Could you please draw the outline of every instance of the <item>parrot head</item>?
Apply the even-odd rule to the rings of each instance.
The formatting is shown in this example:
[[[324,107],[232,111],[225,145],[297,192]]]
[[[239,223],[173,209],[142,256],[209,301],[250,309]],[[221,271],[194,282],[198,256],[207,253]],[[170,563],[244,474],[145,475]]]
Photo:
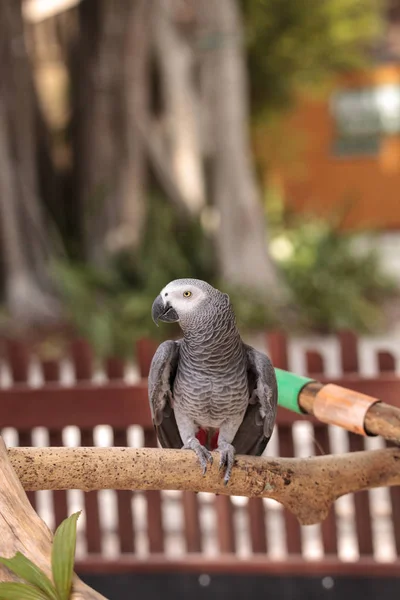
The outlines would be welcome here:
[[[159,320],[168,323],[181,322],[199,313],[209,303],[214,299],[216,295],[228,297],[227,295],[220,292],[204,281],[195,279],[178,279],[167,284],[153,302],[152,309],[152,318],[157,326]]]

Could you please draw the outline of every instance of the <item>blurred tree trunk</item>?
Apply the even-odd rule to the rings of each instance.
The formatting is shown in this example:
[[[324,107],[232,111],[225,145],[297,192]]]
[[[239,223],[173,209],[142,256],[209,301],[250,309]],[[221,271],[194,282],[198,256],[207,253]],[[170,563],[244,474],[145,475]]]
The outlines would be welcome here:
[[[267,231],[259,192],[252,165],[249,130],[248,90],[243,42],[243,26],[237,0],[204,0],[197,4],[199,15],[199,46],[202,50],[202,78],[207,84],[206,99],[209,128],[207,132],[213,139],[211,151],[212,160],[211,173],[211,190],[213,201],[219,212],[220,224],[215,240],[219,259],[221,276],[230,284],[258,291],[265,297],[284,302],[288,297],[287,289],[279,277],[267,250]]]
[[[154,4],[154,39],[160,74],[164,117],[162,121],[165,151],[164,156],[169,162],[169,168],[174,178],[181,197],[191,215],[198,215],[205,204],[205,188],[200,137],[200,123],[198,117],[200,99],[195,86],[194,67],[195,59],[192,45],[179,29],[176,17],[176,2],[172,0],[157,0]]]
[[[133,247],[138,248],[145,228],[147,185],[148,181],[147,172],[148,165],[145,141],[142,137],[138,123],[146,123],[149,119],[150,90],[149,86],[150,72],[150,38],[149,31],[151,19],[151,12],[153,0],[135,0],[130,6],[127,22],[123,64],[124,84],[124,102],[123,109],[126,114],[126,153],[121,166],[122,196],[121,222],[128,226]]]
[[[136,248],[140,242],[145,214],[146,166],[142,137],[137,133],[136,120],[144,117],[143,113],[148,109],[148,25],[151,0],[138,0],[129,3],[122,0],[87,0],[79,5],[80,23],[80,34],[72,75],[75,98],[76,131],[74,152],[77,163],[79,193],[84,213],[86,257],[95,265],[105,265],[108,252],[126,247]]]
[[[4,282],[4,294],[7,306],[11,314],[20,323],[29,323],[51,319],[58,317],[58,306],[52,294],[51,287],[47,274],[47,265],[50,254],[48,235],[41,210],[37,177],[36,150],[36,100],[31,72],[24,40],[21,7],[19,0],[5,0],[0,3],[0,63],[2,68],[0,88],[0,208]]]
[[[78,8],[80,30],[70,71],[73,94],[73,151],[79,201],[83,214],[86,259],[96,266],[106,266],[110,252],[126,249],[137,250],[141,241],[145,222],[149,171],[156,175],[159,184],[181,214],[189,218],[198,217],[206,205],[206,189],[220,217],[220,226],[213,231],[219,262],[220,274],[228,283],[258,291],[265,297],[287,297],[287,292],[267,251],[267,239],[264,216],[251,160],[248,126],[249,120],[248,97],[241,17],[236,0],[205,0],[201,2],[174,0],[84,0]]]

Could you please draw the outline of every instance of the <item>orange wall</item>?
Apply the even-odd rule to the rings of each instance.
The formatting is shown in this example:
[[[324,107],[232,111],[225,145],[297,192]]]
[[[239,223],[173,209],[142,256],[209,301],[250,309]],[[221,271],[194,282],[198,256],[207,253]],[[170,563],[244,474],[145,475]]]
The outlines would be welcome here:
[[[353,203],[344,223],[345,228],[369,226],[381,229],[400,229],[400,136],[387,136],[382,138],[379,153],[373,156],[338,157],[333,155],[332,147],[335,136],[333,118],[329,115],[328,94],[325,99],[317,100],[305,99],[299,102],[298,107],[286,121],[284,127],[286,140],[293,138],[294,144],[298,139],[296,154],[291,160],[280,165],[278,169],[288,203],[297,211],[310,210],[323,214],[330,214],[332,210],[349,201]],[[381,68],[367,74],[354,75],[340,81],[340,87],[355,87],[379,83],[400,82],[400,66]]]

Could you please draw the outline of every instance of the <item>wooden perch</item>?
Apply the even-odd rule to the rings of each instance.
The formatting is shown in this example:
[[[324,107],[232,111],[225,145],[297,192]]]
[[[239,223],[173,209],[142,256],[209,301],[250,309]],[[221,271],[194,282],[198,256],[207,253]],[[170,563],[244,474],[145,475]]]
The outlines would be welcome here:
[[[0,439],[0,555],[9,558],[19,551],[29,558],[51,578],[51,556],[52,534],[48,528],[33,509],[15,472],[9,460],[4,442]],[[79,578],[75,575],[71,600],[105,600],[103,596],[82,582]],[[6,567],[0,565],[0,582],[19,581]]]
[[[214,453],[214,463],[204,477],[194,454],[190,451],[176,450],[117,448],[13,448],[8,451],[10,460],[25,490],[47,490],[78,489],[86,491],[106,489],[147,490],[175,490],[200,491],[241,496],[274,498],[294,513],[302,524],[312,524],[322,521],[327,515],[332,503],[342,495],[376,487],[400,485],[400,448],[395,448],[309,458],[282,458],[238,457],[228,486],[224,487],[222,475],[218,468],[218,454]]]
[[[379,435],[388,441],[398,444],[400,443],[400,408],[381,402],[372,405],[366,413],[364,423],[366,433],[372,435]],[[311,382],[302,389],[298,398],[299,405],[304,412],[314,416],[314,408],[317,395],[327,386],[318,382]],[[346,423],[341,423],[341,426],[346,428]],[[352,392],[343,388],[341,388],[345,391]],[[355,395],[357,393],[351,392]]]

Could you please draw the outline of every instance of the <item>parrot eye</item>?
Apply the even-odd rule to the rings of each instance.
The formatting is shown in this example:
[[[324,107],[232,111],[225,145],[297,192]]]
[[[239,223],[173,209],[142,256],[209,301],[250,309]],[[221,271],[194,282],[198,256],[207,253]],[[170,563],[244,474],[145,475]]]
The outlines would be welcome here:
[[[188,298],[189,297],[192,295],[192,292],[188,291],[184,291],[186,292],[183,292],[183,296]]]

